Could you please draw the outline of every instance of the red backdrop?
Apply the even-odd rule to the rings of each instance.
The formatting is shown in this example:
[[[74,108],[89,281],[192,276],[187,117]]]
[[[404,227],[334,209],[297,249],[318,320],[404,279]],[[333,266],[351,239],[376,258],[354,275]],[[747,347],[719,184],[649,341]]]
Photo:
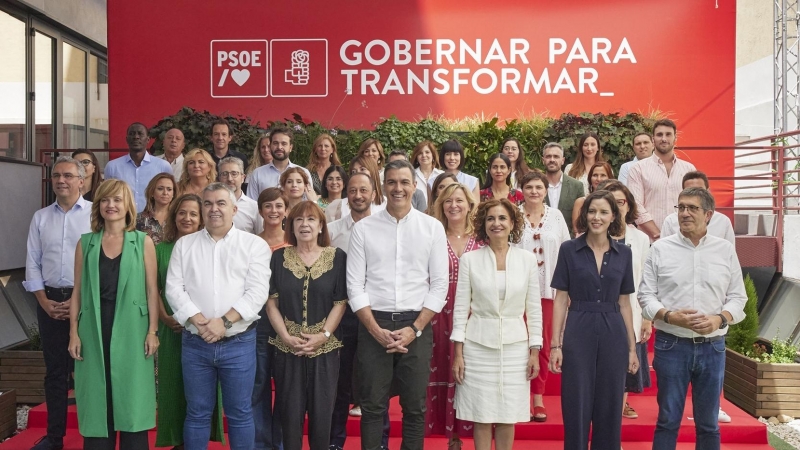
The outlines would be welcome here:
[[[734,139],[735,9],[733,2],[677,0],[668,3],[624,0],[553,2],[549,0],[508,0],[499,3],[471,0],[423,0],[400,2],[376,2],[372,0],[330,0],[325,2],[203,1],[116,0],[108,4],[111,147],[124,147],[125,127],[136,120],[151,125],[183,106],[246,115],[263,121],[288,117],[293,113],[334,126],[369,129],[375,121],[393,114],[410,121],[431,114],[455,118],[482,114],[511,118],[534,112],[646,112],[652,108],[667,112],[679,126],[678,146],[731,146]],[[681,154],[711,176],[733,176],[733,150],[693,150]],[[721,205],[732,204],[731,181],[713,185]],[[592,81],[580,91],[580,76]],[[375,90],[362,82],[376,79]],[[524,93],[529,70],[533,78]],[[452,61],[444,54],[453,46]],[[607,55],[593,54],[593,45]],[[423,88],[427,70],[428,94]]]

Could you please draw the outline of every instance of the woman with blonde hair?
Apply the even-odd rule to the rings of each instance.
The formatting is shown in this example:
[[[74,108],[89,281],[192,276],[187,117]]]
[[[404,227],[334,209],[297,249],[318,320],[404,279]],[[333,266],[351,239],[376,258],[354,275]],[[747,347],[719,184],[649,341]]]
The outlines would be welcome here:
[[[587,132],[581,136],[577,149],[574,162],[566,166],[564,172],[571,177],[577,179],[583,183],[584,187],[584,192],[587,196],[590,192],[590,181],[588,177],[588,173],[594,164],[598,162],[605,162],[605,159],[600,142],[599,136],[593,132]]]
[[[253,155],[246,170],[246,175],[248,176],[256,169],[264,165],[269,164],[274,160],[270,149],[270,135],[265,135],[260,137],[253,152]]]
[[[491,450],[493,439],[497,450],[512,450],[515,423],[529,421],[529,380],[537,376],[539,369],[539,353],[542,343],[542,318],[536,259],[532,253],[510,246],[520,240],[524,225],[522,214],[519,209],[505,198],[489,200],[480,204],[474,220],[477,238],[487,243],[486,247],[467,253],[461,256],[453,317],[454,322],[451,340],[455,342],[452,369],[456,387],[455,404],[457,419],[474,421],[474,442],[476,450]]]
[[[136,229],[145,232],[153,241],[156,246],[164,239],[164,227],[169,215],[170,206],[177,192],[177,186],[174,178],[171,174],[165,173],[159,173],[151,179],[145,190],[145,196],[147,203],[143,211],[137,215],[136,222]]]
[[[325,183],[324,179],[327,169],[332,166],[341,166],[337,151],[335,140],[329,134],[323,133],[314,140],[312,150],[307,168],[311,176],[313,188],[317,195],[321,195],[323,187]]]
[[[428,433],[446,435],[449,440],[448,448],[458,450],[462,447],[461,436],[471,437],[473,424],[457,419],[454,406],[455,388],[455,380],[450,369],[454,345],[450,340],[453,328],[453,310],[458,279],[459,260],[464,254],[482,247],[482,243],[476,239],[472,222],[478,205],[469,189],[458,182],[447,186],[437,199],[432,209],[432,216],[441,222],[445,229],[448,245],[449,271],[450,275],[446,303],[440,314],[431,323],[433,334],[433,352],[431,360],[431,372],[427,392],[427,411],[426,420]]]
[[[91,215],[91,232],[82,236],[75,253],[75,285],[70,307],[70,337],[68,349],[75,362],[75,391],[79,417],[79,430],[84,439],[84,450],[115,448],[119,430],[121,449],[148,449],[148,431],[156,425],[156,407],[154,355],[158,347],[159,296],[157,287],[155,246],[147,234],[135,230],[136,209],[132,191],[123,180],[109,179],[102,183],[96,193]]]
[[[191,194],[202,195],[203,190],[211,183],[216,181],[217,177],[216,165],[210,154],[204,150],[199,148],[195,148],[186,153],[184,160],[183,171],[178,182],[178,195]]]

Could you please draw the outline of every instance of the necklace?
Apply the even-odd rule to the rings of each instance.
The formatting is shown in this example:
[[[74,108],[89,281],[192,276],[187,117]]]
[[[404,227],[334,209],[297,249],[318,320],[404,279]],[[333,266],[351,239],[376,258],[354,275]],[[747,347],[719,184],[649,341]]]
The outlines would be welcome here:
[[[534,247],[532,251],[536,255],[537,261],[537,265],[540,267],[544,265],[543,248],[543,242],[541,238],[541,231],[543,227],[545,217],[549,209],[545,208],[539,221],[537,225],[533,226],[530,222],[530,220],[527,221],[527,225],[530,226],[533,232],[532,237],[534,241]],[[527,219],[530,219],[531,213],[526,213],[525,215]]]

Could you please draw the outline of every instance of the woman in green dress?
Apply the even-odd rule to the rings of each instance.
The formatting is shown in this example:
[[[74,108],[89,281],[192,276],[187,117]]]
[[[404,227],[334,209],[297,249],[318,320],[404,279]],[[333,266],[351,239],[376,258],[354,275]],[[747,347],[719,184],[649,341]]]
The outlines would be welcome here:
[[[173,313],[164,295],[168,264],[175,244],[180,237],[199,231],[203,226],[201,210],[202,200],[195,194],[185,194],[172,203],[164,229],[164,241],[157,245],[155,249],[158,269],[157,284],[162,300],[159,304],[159,334],[161,343],[158,361],[158,375],[159,387],[157,393],[158,410],[156,447],[174,446],[177,450],[183,448],[183,428],[186,411],[181,361],[181,334],[184,327],[172,317]],[[211,440],[224,442],[222,410],[218,407],[214,415]],[[220,403],[218,390],[218,405]]]
[[[124,450],[143,450],[148,448],[148,432],[156,423],[155,385],[153,357],[160,343],[157,336],[158,316],[158,293],[156,285],[156,266],[154,244],[147,234],[134,230],[136,211],[131,190],[123,180],[110,179],[102,183],[96,192],[91,214],[91,233],[84,234],[77,246],[75,257],[75,288],[71,299],[69,352],[75,360],[75,388],[79,430],[84,439],[84,450],[115,449],[119,432],[119,447]]]

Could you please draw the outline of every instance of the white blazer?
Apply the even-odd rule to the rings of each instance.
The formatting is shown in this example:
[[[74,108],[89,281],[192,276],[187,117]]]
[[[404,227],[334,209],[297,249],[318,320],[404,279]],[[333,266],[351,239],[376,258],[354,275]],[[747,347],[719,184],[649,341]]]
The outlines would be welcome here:
[[[630,245],[632,253],[632,265],[634,281],[634,285],[637,290],[641,281],[645,264],[650,247],[650,239],[644,232],[631,225],[627,225],[625,239],[626,245]],[[630,300],[633,320],[632,324],[635,335],[636,342],[639,342],[641,338],[641,329],[643,318],[642,313],[642,309],[638,301],[638,297],[636,291],[630,295]]]
[[[542,321],[541,298],[538,284],[537,261],[533,253],[514,247],[509,248],[506,258],[506,282],[505,299],[500,301],[496,279],[497,265],[494,252],[487,246],[480,249],[469,252],[461,256],[453,317],[453,329],[450,340],[457,342],[472,341],[490,348],[498,349],[504,344],[509,344],[528,340],[528,346],[542,345]]]

